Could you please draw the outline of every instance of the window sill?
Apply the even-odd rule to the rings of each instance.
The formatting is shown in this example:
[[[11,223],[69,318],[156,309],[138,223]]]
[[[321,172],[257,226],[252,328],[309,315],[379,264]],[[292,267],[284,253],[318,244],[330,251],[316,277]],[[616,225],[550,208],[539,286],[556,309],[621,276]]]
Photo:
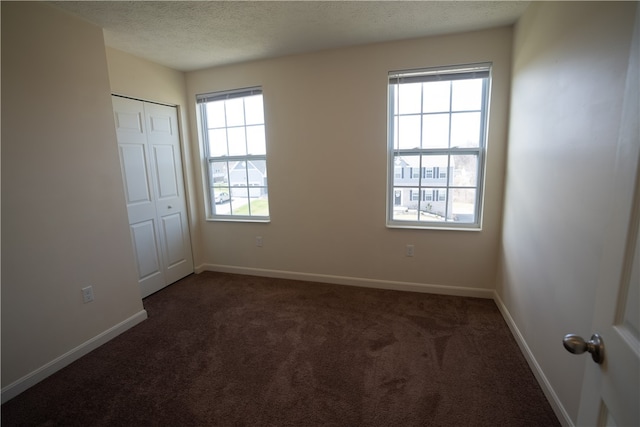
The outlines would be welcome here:
[[[263,218],[233,217],[207,217],[206,220],[208,222],[230,222],[253,223],[269,223],[271,222],[270,218]]]
[[[392,229],[404,229],[425,230],[448,231],[455,231],[478,232],[482,231],[482,227],[478,225],[468,226],[455,226],[445,225],[441,226],[429,225],[403,224],[391,223],[387,223],[385,227]]]

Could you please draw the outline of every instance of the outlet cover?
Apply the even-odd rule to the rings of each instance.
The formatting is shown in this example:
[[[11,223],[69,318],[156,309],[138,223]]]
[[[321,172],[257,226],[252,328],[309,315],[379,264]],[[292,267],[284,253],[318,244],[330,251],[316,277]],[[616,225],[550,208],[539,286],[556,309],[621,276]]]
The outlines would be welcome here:
[[[405,253],[407,257],[413,257],[414,255],[414,245],[407,245],[406,248],[406,253]]]
[[[94,299],[93,291],[92,286],[89,286],[82,288],[83,303],[88,303],[93,301]]]

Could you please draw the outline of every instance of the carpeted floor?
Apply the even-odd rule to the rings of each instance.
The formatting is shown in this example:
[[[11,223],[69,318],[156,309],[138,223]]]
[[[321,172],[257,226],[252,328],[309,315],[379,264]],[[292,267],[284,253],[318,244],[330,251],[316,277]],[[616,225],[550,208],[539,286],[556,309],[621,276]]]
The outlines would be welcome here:
[[[150,318],[1,406],[1,426],[320,426],[560,426],[494,302],[490,300],[371,289],[218,273],[207,272],[191,276],[143,300]]]

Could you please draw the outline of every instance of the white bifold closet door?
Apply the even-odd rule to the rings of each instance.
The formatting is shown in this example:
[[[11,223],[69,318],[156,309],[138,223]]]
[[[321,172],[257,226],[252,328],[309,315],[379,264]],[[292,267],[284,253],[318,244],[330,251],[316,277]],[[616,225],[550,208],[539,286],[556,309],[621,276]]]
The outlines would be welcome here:
[[[139,277],[141,293],[143,298],[184,277],[193,272],[193,264],[187,216],[176,108],[117,96],[112,97],[121,166],[131,235]]]

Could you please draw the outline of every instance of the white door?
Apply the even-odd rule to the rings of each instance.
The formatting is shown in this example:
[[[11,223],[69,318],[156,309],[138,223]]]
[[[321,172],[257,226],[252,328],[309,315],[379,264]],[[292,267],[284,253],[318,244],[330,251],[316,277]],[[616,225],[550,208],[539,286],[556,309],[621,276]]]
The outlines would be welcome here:
[[[613,217],[609,229],[598,287],[592,332],[601,335],[604,345],[604,360],[602,364],[588,363],[583,384],[578,421],[578,426],[640,426],[640,228],[640,128],[638,122],[640,115],[639,29],[640,23],[640,8],[638,8],[628,70],[618,146],[614,203],[611,210]]]
[[[187,216],[187,211],[183,180],[180,146],[176,108],[157,104],[145,103],[144,107],[147,126],[147,136],[154,180],[153,186],[156,196],[156,207],[165,278],[168,285],[193,272],[193,266]]]
[[[176,108],[114,96],[112,97],[122,172],[132,241],[138,270],[141,293],[143,298],[193,272],[193,267],[186,209]]]

